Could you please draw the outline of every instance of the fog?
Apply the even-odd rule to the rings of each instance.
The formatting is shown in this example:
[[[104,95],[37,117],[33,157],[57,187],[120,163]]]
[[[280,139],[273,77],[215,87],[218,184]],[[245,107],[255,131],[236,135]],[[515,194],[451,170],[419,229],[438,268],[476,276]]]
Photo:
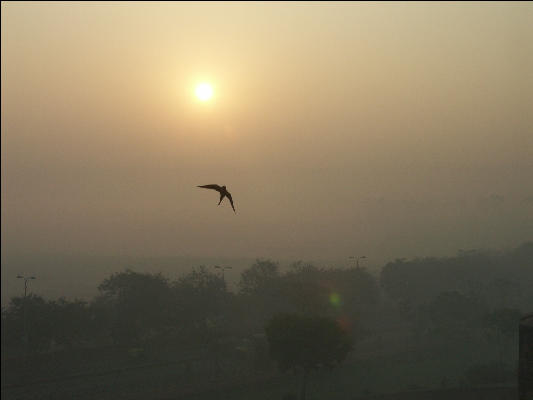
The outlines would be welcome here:
[[[355,374],[370,374],[370,386],[342,392],[352,397],[416,387],[436,388],[456,368],[455,385],[484,381],[473,376],[487,366],[501,381],[518,357],[511,350],[518,339],[493,322],[501,318],[516,325],[518,316],[532,309],[524,285],[530,281],[533,204],[533,4],[526,2],[457,3],[359,2],[197,2],[6,2],[1,3],[1,196],[2,306],[11,373],[1,381],[15,387],[49,369],[47,361],[28,373],[25,357],[65,351],[70,356],[92,347],[119,352],[108,368],[118,368],[124,349],[150,348],[148,359],[160,361],[170,345],[181,361],[187,345],[219,366],[218,353],[204,343],[186,344],[188,339],[210,337],[220,329],[235,342],[268,333],[273,357],[261,353],[258,370],[229,356],[231,366],[272,374],[288,366],[303,368],[303,380],[316,365],[364,359]],[[335,336],[346,352],[317,362],[311,367],[274,357],[286,353],[276,333],[286,323],[312,331],[335,331],[327,320],[286,319],[278,314],[292,312],[361,325],[349,337]],[[377,372],[390,357],[415,363],[412,374],[388,381]],[[424,376],[421,360],[432,351],[445,352],[448,345],[451,363]],[[43,323],[37,337],[19,336],[33,316],[47,315],[60,332]],[[236,211],[214,191],[196,187],[207,184],[225,185],[232,196]],[[214,97],[204,102],[195,97],[195,86],[203,81],[213,85]],[[326,376],[309,385],[309,399],[331,383]],[[446,311],[464,308],[472,312],[457,325]],[[436,310],[456,328],[440,325],[429,315]],[[399,349],[421,340],[430,338],[406,356]],[[261,392],[266,398],[280,398],[284,390],[269,392],[275,385]],[[415,285],[414,298],[400,290],[406,282]],[[477,340],[479,345],[461,359],[461,350]],[[63,361],[62,377],[79,361]],[[82,330],[61,324],[71,318],[84,326]],[[504,335],[499,347],[486,336]],[[30,277],[28,298],[21,277]],[[512,285],[515,297],[501,294]],[[230,267],[223,276],[216,265]]]
[[[532,159],[533,57],[531,7],[526,3],[493,3],[487,7],[446,4],[286,4],[146,4],[6,3],[2,7],[2,251],[142,255],[304,258],[323,259],[344,258],[356,251],[382,263],[395,257],[452,253],[461,248],[512,247],[532,237]],[[235,199],[237,214],[225,207],[214,207],[217,195],[195,188],[206,183],[226,184]],[[212,81],[216,94],[211,104],[200,104],[193,99],[193,85],[200,79]]]

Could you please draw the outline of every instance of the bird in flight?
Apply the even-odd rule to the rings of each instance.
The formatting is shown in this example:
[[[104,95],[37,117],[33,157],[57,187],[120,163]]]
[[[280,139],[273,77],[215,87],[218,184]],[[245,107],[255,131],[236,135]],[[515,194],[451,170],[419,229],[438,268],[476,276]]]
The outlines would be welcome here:
[[[220,186],[216,184],[210,184],[206,185],[198,185],[197,187],[216,190],[220,193],[220,200],[218,204],[219,206],[221,203],[225,196],[226,197],[228,198],[231,204],[233,211],[236,212],[235,209],[232,198],[231,194],[227,191],[226,186]]]

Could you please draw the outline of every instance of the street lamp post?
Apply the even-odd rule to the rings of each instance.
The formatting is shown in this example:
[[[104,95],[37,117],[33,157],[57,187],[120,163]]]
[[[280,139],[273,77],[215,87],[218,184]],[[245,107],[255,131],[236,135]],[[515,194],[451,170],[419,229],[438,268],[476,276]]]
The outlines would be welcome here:
[[[229,269],[233,269],[232,268],[231,266],[221,266],[215,265],[214,268],[223,270],[222,271],[222,276],[224,284],[225,284],[225,270]]]
[[[361,259],[365,259],[368,257],[364,256],[358,256],[360,257],[350,256],[349,259],[355,259],[356,261],[356,268],[359,269],[359,260]]]
[[[16,277],[19,279],[24,279],[24,299],[26,299],[27,293],[27,289],[28,281],[30,280],[37,279],[33,276],[29,277],[26,277],[19,275]]]
[[[36,279],[34,276],[27,277],[21,276],[23,275],[18,275],[17,278],[20,279],[24,279],[24,291],[23,310],[24,342],[25,346],[24,353],[25,358],[27,355],[28,338],[27,325],[27,293],[28,281]]]

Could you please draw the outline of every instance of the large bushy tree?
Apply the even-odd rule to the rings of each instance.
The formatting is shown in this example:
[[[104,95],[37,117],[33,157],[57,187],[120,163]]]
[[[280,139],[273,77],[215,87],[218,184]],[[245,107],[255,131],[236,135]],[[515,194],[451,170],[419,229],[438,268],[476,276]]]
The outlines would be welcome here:
[[[271,287],[273,282],[279,277],[279,264],[270,260],[257,259],[255,263],[241,273],[241,278],[239,282],[239,289],[242,294],[255,294],[259,292],[267,290]]]
[[[333,367],[341,363],[352,348],[352,336],[333,319],[327,317],[307,316],[296,314],[280,314],[273,317],[267,324],[265,328],[271,356],[277,363],[281,371],[296,369],[301,371],[302,379],[300,399],[305,400],[307,377],[312,370],[323,367]]]
[[[130,270],[114,274],[109,278],[103,281],[99,288],[102,296],[107,299],[108,306],[112,307],[111,317],[112,323],[112,336],[116,344],[134,344],[145,338],[155,330],[166,324],[166,310],[169,303],[170,288],[166,279],[160,274],[152,274],[138,273]]]

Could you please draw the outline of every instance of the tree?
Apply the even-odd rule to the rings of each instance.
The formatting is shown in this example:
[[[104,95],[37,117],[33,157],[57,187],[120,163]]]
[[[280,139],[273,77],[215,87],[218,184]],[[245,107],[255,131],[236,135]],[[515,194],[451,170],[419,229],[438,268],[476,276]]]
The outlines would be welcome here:
[[[233,297],[227,290],[225,282],[222,277],[208,270],[203,266],[194,269],[189,273],[180,277],[172,286],[172,317],[176,325],[182,325],[178,333],[181,343],[187,343],[187,347],[192,348],[197,346],[211,349],[211,354],[215,354],[219,348],[220,341],[227,336],[228,325]]]
[[[268,260],[257,259],[255,263],[249,268],[242,272],[239,287],[242,294],[251,294],[266,289],[272,281],[279,277],[279,267],[278,263]]]
[[[115,343],[130,344],[136,343],[152,333],[167,322],[166,307],[168,303],[170,288],[166,279],[160,274],[151,274],[137,273],[130,270],[124,272],[116,273],[101,283],[99,289],[103,296],[108,299],[108,303],[113,307],[112,318],[112,335]]]
[[[294,263],[290,266],[290,271],[285,274],[282,279],[282,288],[284,297],[291,312],[295,312],[308,315],[325,315],[331,307],[328,298],[331,293],[331,285],[323,269],[318,268],[311,264],[299,261]]]
[[[330,268],[319,268],[309,264],[298,262],[291,265],[291,270],[281,277],[280,281],[283,292],[283,297],[286,301],[285,312],[295,312],[310,315],[337,316],[341,313],[351,319],[360,319],[362,314],[371,314],[373,306],[377,304],[379,297],[379,291],[376,280],[363,268],[338,269]]]
[[[483,324],[482,317],[486,311],[486,305],[473,298],[463,295],[455,290],[451,292],[442,292],[431,302],[426,306],[419,308],[420,313],[419,317],[422,324],[427,326],[426,332],[432,337],[442,340],[443,342],[454,346],[460,344],[470,343],[483,333]]]
[[[533,292],[529,289],[533,284],[533,269],[531,265],[533,254],[533,241],[524,244],[513,250],[506,252],[480,251],[460,251],[455,257],[413,259],[408,261],[400,259],[385,265],[381,273],[380,282],[386,294],[392,299],[401,304],[407,305],[411,310],[425,303],[432,301],[436,293],[456,291],[462,294],[477,298],[492,308],[514,307],[519,308],[533,306]]]
[[[175,315],[190,323],[194,323],[200,321],[204,322],[208,319],[218,318],[223,315],[230,296],[227,290],[224,280],[219,276],[207,270],[203,265],[198,268],[194,268],[190,273],[180,277],[172,286],[174,302],[177,308]]]
[[[286,371],[292,369],[301,370],[302,376],[300,399],[305,400],[307,377],[312,370],[322,367],[333,367],[341,363],[352,348],[352,342],[351,335],[347,332],[333,319],[326,317],[318,317],[304,316],[297,314],[278,314],[271,319],[265,327],[270,355],[277,363],[281,371]]]
[[[485,315],[484,321],[489,331],[489,337],[497,343],[499,348],[499,360],[500,370],[503,375],[504,371],[504,358],[509,344],[517,345],[516,344],[518,337],[518,328],[521,316],[520,310],[508,308],[502,308],[504,309],[499,309]]]
[[[12,297],[8,306],[4,311],[2,323],[6,325],[5,330],[5,336],[6,344],[11,348],[17,348],[21,350],[25,348],[24,337],[25,329],[27,334],[27,348],[32,353],[45,351],[49,349],[54,333],[53,313],[50,304],[44,298],[31,294],[26,297]]]
[[[276,313],[283,311],[286,304],[281,288],[281,283],[278,263],[270,260],[257,259],[251,266],[243,271],[238,284],[240,300],[238,304],[238,313],[242,321],[241,325],[250,332],[257,332],[263,329],[265,320],[266,320]]]
[[[508,308],[504,308],[493,311],[485,316],[485,321],[488,327],[496,331],[504,337],[511,339],[516,339],[518,335],[518,330],[517,328],[522,314],[520,310],[516,309]]]
[[[58,344],[65,345],[70,347],[78,345],[87,340],[91,337],[92,329],[92,324],[90,310],[86,302],[79,300],[70,301],[62,297],[55,301],[49,301],[48,306],[50,309],[53,326],[53,339]]]
[[[332,269],[325,271],[323,281],[328,281],[333,284],[333,288],[342,298],[343,308],[344,312],[353,315],[360,315],[363,313],[374,313],[373,307],[377,305],[379,300],[380,295],[378,285],[375,278],[364,268],[350,268],[348,269]]]

